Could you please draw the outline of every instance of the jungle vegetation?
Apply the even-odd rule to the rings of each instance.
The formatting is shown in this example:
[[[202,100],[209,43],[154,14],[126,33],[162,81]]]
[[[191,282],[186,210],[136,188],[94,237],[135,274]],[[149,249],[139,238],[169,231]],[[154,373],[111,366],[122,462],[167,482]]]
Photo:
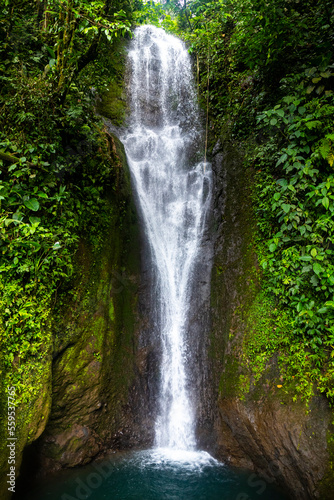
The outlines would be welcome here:
[[[61,297],[60,288],[69,288],[75,272],[75,257],[80,238],[85,237],[95,245],[99,245],[100,229],[105,224],[108,192],[115,189],[116,177],[115,163],[102,119],[95,112],[96,97],[123,80],[122,41],[130,37],[134,14],[133,2],[126,0],[107,1],[13,0],[1,0],[0,17],[0,164],[1,176],[0,187],[1,221],[0,308],[1,380],[6,385],[15,385],[17,389],[18,403],[31,401],[41,388],[36,381],[36,376],[50,361],[53,350],[53,340],[50,327],[51,316]]]
[[[260,268],[259,275],[262,292],[285,321],[285,335],[251,345],[255,370],[259,361],[278,353],[287,379],[296,381],[296,397],[308,398],[316,387],[332,401],[334,396],[334,250],[333,241],[334,219],[334,112],[334,28],[334,8],[331,0],[169,0],[161,4],[136,0],[37,0],[0,0],[0,157],[1,251],[0,312],[1,375],[6,384],[16,384],[22,401],[31,398],[30,374],[52,356],[52,337],[50,319],[63,287],[70,283],[75,271],[75,255],[81,236],[89,237],[98,245],[98,229],[104,222],[107,192],[115,188],[115,172],[102,121],[94,111],[96,98],[112,85],[119,85],[123,77],[122,41],[131,37],[131,30],[138,23],[154,23],[185,39],[193,56],[200,98],[207,113],[211,147],[218,141],[229,140],[243,149],[245,168],[254,172],[253,209],[257,227],[254,242]]]

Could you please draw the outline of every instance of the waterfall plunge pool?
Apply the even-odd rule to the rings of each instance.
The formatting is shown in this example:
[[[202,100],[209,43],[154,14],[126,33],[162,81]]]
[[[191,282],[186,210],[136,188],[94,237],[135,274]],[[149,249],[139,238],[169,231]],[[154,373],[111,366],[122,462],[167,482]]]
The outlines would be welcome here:
[[[199,452],[158,448],[144,451],[121,452],[111,455],[108,459],[83,467],[65,471],[54,476],[42,482],[25,496],[20,496],[20,500],[176,500],[286,500],[285,496],[262,478],[257,477],[254,473],[231,468],[216,460],[204,451]]]

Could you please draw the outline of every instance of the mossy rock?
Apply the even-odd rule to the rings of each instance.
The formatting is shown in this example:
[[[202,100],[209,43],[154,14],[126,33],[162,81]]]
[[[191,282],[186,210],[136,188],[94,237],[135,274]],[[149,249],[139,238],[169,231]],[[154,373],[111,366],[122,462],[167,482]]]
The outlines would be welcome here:
[[[127,106],[126,97],[124,93],[122,85],[113,80],[108,83],[107,89],[101,93],[98,99],[96,107],[98,113],[107,118],[110,119],[113,124],[120,127],[123,123],[126,115],[127,110]]]

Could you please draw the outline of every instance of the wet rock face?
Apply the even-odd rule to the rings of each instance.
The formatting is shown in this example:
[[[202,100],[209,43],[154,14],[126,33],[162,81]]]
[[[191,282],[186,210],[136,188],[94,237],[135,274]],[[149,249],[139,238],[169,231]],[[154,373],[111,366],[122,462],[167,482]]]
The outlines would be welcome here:
[[[215,405],[212,376],[208,357],[210,333],[210,280],[213,258],[213,249],[210,225],[210,221],[212,218],[212,205],[207,215],[207,228],[203,235],[202,241],[200,246],[198,259],[193,273],[192,292],[190,303],[189,320],[186,343],[189,348],[188,365],[189,381],[189,390],[196,415],[196,435],[198,447],[202,449],[208,449],[212,447],[214,438],[213,430]]]
[[[214,258],[211,285],[211,311],[212,331],[209,357],[213,387],[216,397],[215,430],[216,444],[212,449],[219,458],[234,466],[252,469],[263,478],[263,488],[274,481],[293,499],[304,500],[332,498],[332,488],[324,487],[324,483],[334,485],[330,475],[330,458],[328,437],[333,431],[331,424],[333,416],[325,398],[321,396],[314,398],[309,409],[303,404],[292,403],[292,394],[283,402],[278,394],[274,395],[266,385],[252,389],[241,398],[237,386],[242,354],[242,341],[245,334],[247,311],[259,290],[259,285],[254,284],[252,270],[258,266],[251,246],[253,226],[250,198],[251,173],[245,172],[240,155],[227,144],[216,146],[213,158],[214,184],[213,221],[212,232],[214,239]],[[278,369],[274,357],[269,369],[276,377]],[[234,358],[236,344],[241,355]]]
[[[319,485],[325,476],[328,462],[327,431],[331,423],[331,413],[324,399],[320,397],[314,399],[307,415],[305,405],[283,405],[278,401],[265,400],[261,403],[252,401],[242,402],[236,398],[224,398],[219,401],[219,410],[220,420],[219,424],[220,434],[219,448],[226,461],[234,465],[254,469],[264,480],[265,485],[275,482],[294,499],[303,500],[323,498],[319,492]]]
[[[154,410],[155,392],[154,378],[156,361],[153,348],[140,332],[150,331],[149,314],[149,285],[150,275],[144,263],[142,274],[140,262],[141,240],[138,216],[134,206],[129,177],[123,148],[117,139],[112,138],[122,165],[119,170],[117,199],[111,200],[110,213],[110,227],[100,233],[103,243],[98,253],[82,240],[78,253],[78,267],[80,271],[70,296],[54,320],[55,347],[52,371],[52,407],[46,428],[41,437],[26,450],[23,470],[33,454],[36,466],[33,471],[28,470],[28,474],[45,474],[54,470],[86,464],[106,451],[138,447],[148,447],[153,443],[152,424]]]
[[[81,425],[75,424],[68,429],[54,436],[51,435],[45,439],[45,445],[48,447],[50,456],[56,456],[58,451],[61,450],[61,455],[59,458],[63,467],[73,467],[79,464],[83,465],[88,463],[97,455],[100,450],[99,441],[98,437],[91,428]]]

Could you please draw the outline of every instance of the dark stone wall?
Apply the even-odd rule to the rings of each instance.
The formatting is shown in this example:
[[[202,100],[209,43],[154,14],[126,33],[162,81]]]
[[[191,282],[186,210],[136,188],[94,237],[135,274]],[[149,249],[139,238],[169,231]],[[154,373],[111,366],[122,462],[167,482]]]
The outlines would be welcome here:
[[[148,294],[150,277],[141,272],[141,258],[142,240],[138,215],[134,203],[129,174],[123,147],[115,136],[110,135],[109,139],[118,157],[116,192],[110,194],[110,222],[107,228],[101,228],[99,249],[94,248],[85,241],[81,241],[77,257],[77,278],[71,289],[61,297],[62,306],[55,313],[53,323],[55,343],[52,367],[52,406],[46,427],[40,438],[25,449],[21,474],[21,488],[26,486],[28,479],[61,469],[85,464],[107,452],[134,447],[149,447],[152,443],[152,399],[151,395],[152,365],[151,347],[139,334],[148,327]]]
[[[211,315],[212,327],[209,353],[215,399],[215,446],[211,449],[215,455],[230,465],[252,469],[263,478],[263,495],[268,484],[275,482],[293,499],[304,500],[331,498],[334,483],[331,465],[331,450],[330,437],[333,433],[333,415],[325,398],[317,394],[308,406],[302,402],[293,402],[293,388],[283,396],[277,386],[280,374],[277,364],[277,356],[273,356],[267,367],[265,379],[252,383],[251,367],[245,364],[243,346],[244,336],[260,326],[251,324],[249,312],[261,299],[258,266],[253,246],[254,222],[251,199],[252,171],[244,168],[241,154],[227,141],[215,147],[212,160],[215,178],[212,230],[214,241],[214,257],[211,286]]]

